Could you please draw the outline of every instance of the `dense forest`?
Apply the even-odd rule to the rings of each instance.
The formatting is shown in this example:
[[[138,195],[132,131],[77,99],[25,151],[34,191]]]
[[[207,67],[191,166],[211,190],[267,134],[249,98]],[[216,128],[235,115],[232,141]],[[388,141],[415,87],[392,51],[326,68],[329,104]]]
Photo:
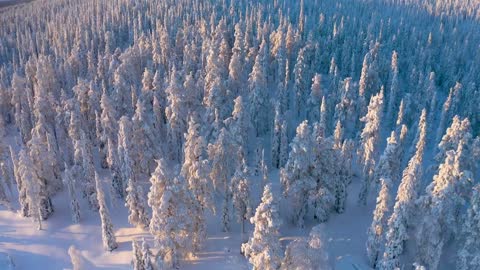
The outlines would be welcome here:
[[[476,0],[259,0],[152,0],[39,0],[0,9],[0,220],[12,211],[33,221],[32,226],[41,230],[55,217],[58,204],[69,204],[69,222],[82,226],[90,212],[95,213],[105,252],[115,253],[119,246],[116,235],[116,209],[125,207],[129,225],[147,232],[152,241],[136,238],[128,239],[133,270],[184,269],[201,254],[212,230],[242,235],[238,246],[246,267],[256,269],[342,269],[335,266],[324,231],[332,217],[349,214],[347,201],[353,197],[359,207],[349,221],[354,228],[358,216],[368,217],[370,225],[362,230],[367,240],[360,258],[370,269],[480,269],[480,2]],[[74,240],[68,250],[74,270],[93,269],[83,262]],[[287,243],[280,239],[294,227],[307,233]],[[15,253],[15,249],[0,243],[0,251]],[[209,219],[214,219],[219,226],[209,227]]]

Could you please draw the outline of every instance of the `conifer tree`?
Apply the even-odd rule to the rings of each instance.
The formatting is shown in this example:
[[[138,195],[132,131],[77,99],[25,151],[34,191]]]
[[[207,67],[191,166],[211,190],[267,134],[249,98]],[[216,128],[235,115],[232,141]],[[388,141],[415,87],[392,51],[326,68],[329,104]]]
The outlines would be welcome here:
[[[152,254],[150,250],[150,248],[146,240],[144,239],[143,238],[142,245],[142,251],[141,249],[143,265],[145,270],[154,270],[154,268],[152,260]]]
[[[241,230],[242,236],[245,232],[245,220],[248,220],[251,216],[251,211],[250,184],[249,177],[246,166],[244,158],[240,162],[240,166],[238,166],[234,175],[232,179],[232,187],[231,185],[233,203],[237,219],[237,220],[241,225]]]
[[[372,97],[368,109],[368,114],[360,120],[366,123],[360,138],[362,142],[359,151],[360,160],[363,165],[363,174],[364,178],[359,195],[359,203],[366,204],[372,182],[375,165],[375,160],[380,134],[380,126],[383,109],[383,88],[380,93]]]
[[[38,230],[42,230],[42,219],[44,219],[43,215],[48,212],[48,208],[44,207],[51,207],[50,197],[45,198],[41,191],[42,187],[41,188],[42,183],[37,174],[34,168],[33,162],[30,157],[25,150],[21,150],[20,154],[19,163],[19,173],[22,178],[22,184],[24,185],[25,199],[25,204],[28,208],[27,215],[32,217],[34,221],[38,224]]]
[[[381,255],[381,251],[384,241],[384,233],[386,229],[387,223],[388,214],[390,205],[390,198],[389,191],[391,184],[390,179],[386,178],[380,178],[381,188],[377,198],[377,202],[375,210],[373,214],[373,219],[372,223],[369,228],[367,234],[368,236],[366,245],[367,249],[367,254],[370,262],[370,266],[375,269]]]
[[[75,188],[75,184],[71,169],[67,168],[67,166],[65,163],[65,168],[63,182],[67,189],[69,194],[70,200],[70,207],[72,218],[72,222],[75,223],[79,223],[80,221],[80,211],[79,204],[77,200]]]
[[[142,251],[139,244],[137,240],[133,239],[135,240],[132,240],[132,250],[133,256],[132,257],[133,270],[145,270]]]
[[[98,176],[96,172],[95,173],[96,193],[99,206],[99,211],[101,223],[102,235],[103,246],[106,251],[112,251],[118,247],[115,236],[112,223],[108,209],[106,205],[105,198],[101,184]]]
[[[293,222],[302,228],[303,226],[309,202],[310,193],[316,188],[316,182],[313,176],[314,164],[313,166],[314,156],[311,150],[313,147],[312,137],[308,121],[304,121],[297,127],[297,134],[290,145],[292,149],[289,155],[288,161],[284,169],[281,170],[280,175],[283,188],[283,193],[290,205],[290,214]]]
[[[281,262],[281,246],[279,240],[279,228],[282,222],[279,215],[277,202],[273,196],[271,189],[271,184],[267,184],[264,189],[261,203],[257,208],[254,217],[250,218],[250,222],[254,224],[255,228],[252,236],[247,243],[242,244],[241,251],[248,258],[254,269],[279,269]]]
[[[388,230],[385,237],[385,251],[379,267],[383,270],[391,269],[400,266],[399,257],[403,252],[405,242],[408,238],[407,230],[411,224],[413,216],[413,212],[418,195],[418,191],[422,175],[422,166],[426,137],[426,110],[423,110],[419,121],[419,136],[416,145],[416,154],[411,158],[403,172],[401,183],[398,189],[395,204],[392,213],[388,221]]]

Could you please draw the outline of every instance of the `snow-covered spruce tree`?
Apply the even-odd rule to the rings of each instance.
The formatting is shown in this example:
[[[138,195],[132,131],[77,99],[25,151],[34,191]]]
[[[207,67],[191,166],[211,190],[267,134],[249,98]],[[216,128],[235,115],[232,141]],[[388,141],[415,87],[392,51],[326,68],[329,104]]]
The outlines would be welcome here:
[[[64,185],[67,189],[70,199],[70,206],[72,222],[75,223],[79,223],[80,221],[80,209],[79,204],[77,200],[75,186],[75,182],[72,174],[71,169],[68,168],[66,164],[65,163],[65,168],[63,180]]]
[[[446,156],[446,152],[450,150],[456,150],[461,140],[465,140],[465,145],[468,146],[472,145],[472,138],[470,121],[466,118],[462,120],[457,116],[453,117],[451,126],[447,129],[440,142],[438,145],[438,152],[434,159],[438,162],[443,162]],[[475,173],[475,163],[468,160],[462,166]],[[472,147],[468,147],[463,150],[469,152],[474,149],[469,149]],[[471,155],[474,153],[469,153],[466,155]]]
[[[11,145],[9,148],[14,170],[14,176],[16,181],[18,196],[18,200],[20,208],[19,212],[22,217],[27,217],[28,215],[28,205],[26,199],[25,186],[22,174],[20,169],[21,169],[22,164],[20,162],[19,158],[15,153]]]
[[[361,122],[365,122],[365,126],[361,134],[361,145],[358,152],[363,169],[363,180],[359,196],[359,203],[364,205],[367,203],[367,199],[373,179],[373,175],[375,167],[375,161],[378,149],[378,143],[380,139],[380,124],[382,120],[383,108],[383,87],[382,90],[376,95],[371,98],[368,108],[368,112],[365,116],[361,118]]]
[[[96,193],[99,206],[99,212],[101,223],[102,236],[103,246],[106,251],[112,251],[118,247],[115,236],[113,226],[107,206],[106,207],[105,197],[99,178],[96,172],[95,173]]]
[[[357,119],[359,118],[357,110],[358,94],[355,90],[352,80],[352,78],[348,77],[343,80],[341,84],[341,94],[340,101],[335,107],[334,119],[341,122],[344,128],[345,138],[350,138],[354,136],[357,131],[356,126]]]
[[[222,213],[222,222],[224,232],[229,230],[231,199],[230,185],[229,181],[232,174],[233,160],[234,155],[235,155],[231,141],[231,135],[225,128],[221,128],[219,136],[214,144],[208,144],[208,155],[211,162],[211,166],[210,177],[212,180],[215,190],[221,194],[223,198]]]
[[[96,192],[95,181],[95,171],[93,157],[91,152],[91,148],[89,144],[87,146],[86,138],[83,132],[80,141],[78,141],[82,159],[82,168],[83,186],[84,184],[83,191],[83,195],[87,200],[91,209],[95,210],[99,210],[99,204]]]
[[[151,233],[154,237],[156,247],[161,249],[159,254],[161,259],[167,267],[176,268],[179,266],[179,260],[183,258],[188,254],[192,252],[192,243],[190,238],[192,231],[193,223],[189,207],[192,197],[187,188],[186,183],[183,177],[174,175],[169,169],[167,162],[162,159],[157,161],[157,168],[150,178],[151,186],[148,196],[148,203],[152,210],[152,217],[149,228]]]
[[[292,269],[296,270],[307,269],[321,269],[330,270],[331,268],[328,261],[328,255],[325,249],[325,242],[323,239],[323,234],[322,225],[318,225],[313,227],[307,240],[304,238],[296,239],[287,246],[280,270],[288,270]]]
[[[6,156],[5,160],[2,162],[0,162],[0,173],[1,177],[3,177],[6,187],[11,195],[12,193],[13,195],[13,188],[14,182],[13,184],[14,178],[14,173],[13,169],[12,160],[10,156],[12,154],[9,152],[5,154]]]
[[[304,113],[308,110],[304,110],[305,106],[307,106],[308,92],[310,84],[309,81],[311,77],[309,66],[309,64],[311,61],[311,54],[312,48],[311,44],[307,43],[298,53],[297,57],[293,71],[294,79],[293,89],[294,93],[295,109],[295,116],[299,119],[305,119],[306,114]]]
[[[168,86],[165,90],[167,94],[168,105],[165,110],[165,114],[168,121],[167,134],[168,142],[168,156],[170,159],[179,161],[181,160],[183,143],[183,135],[187,130],[187,109],[184,103],[184,91],[181,81],[180,73],[173,67],[170,73],[170,78]]]
[[[38,222],[38,229],[41,230],[42,228],[42,216],[44,213],[48,213],[48,210],[51,206],[50,197],[45,197],[45,193],[42,193],[42,185],[44,185],[39,178],[34,166],[33,162],[30,157],[26,152],[26,150],[21,150],[20,154],[19,163],[19,173],[22,179],[22,185],[24,186],[25,198],[25,205],[27,205],[28,209],[26,213],[34,219],[34,222]]]
[[[330,212],[334,207],[341,210],[344,198],[340,198],[343,197],[346,186],[342,181],[344,180],[340,174],[342,167],[341,157],[339,151],[334,150],[332,137],[324,138],[324,128],[320,122],[315,122],[313,129],[314,146],[313,150],[314,156],[313,164],[314,168],[313,172],[313,176],[316,182],[316,186],[309,196],[309,205],[314,211],[314,218],[321,222],[324,222],[328,220]]]
[[[263,39],[257,55],[255,59],[255,63],[251,72],[249,75],[248,84],[249,91],[250,113],[256,136],[263,136],[267,131],[268,126],[269,94],[269,89],[267,83],[267,71],[268,57],[267,44],[265,39]]]
[[[461,247],[457,253],[457,258],[456,269],[461,270],[476,269],[480,269],[480,247],[478,244],[480,240],[480,184],[478,184],[472,189],[472,193],[470,201],[470,205],[463,223],[460,234],[462,240],[461,243]]]
[[[111,192],[115,197],[120,198],[124,198],[125,194],[124,179],[127,180],[123,174],[124,170],[132,170],[121,166],[127,166],[124,161],[125,157],[125,152],[118,152],[118,148],[114,146],[114,142],[110,139],[108,139],[106,144],[107,154],[106,158],[107,166],[110,170],[112,176],[111,187]]]
[[[282,118],[280,110],[280,106],[277,102],[277,104],[275,107],[275,114],[273,126],[272,130],[271,149],[271,155],[272,165],[275,169],[280,167],[279,162],[280,164],[280,154],[281,134],[281,130]]]
[[[112,187],[119,195],[125,194],[125,190],[128,182],[131,177],[135,182],[138,177],[138,171],[139,167],[137,167],[135,162],[138,161],[133,157],[133,153],[138,152],[133,149],[135,147],[132,143],[131,138],[133,137],[132,133],[132,123],[126,116],[122,116],[119,121],[119,127],[117,152],[119,165],[120,177],[114,178],[112,182]],[[114,154],[112,158],[114,162],[115,160]]]
[[[155,143],[156,140],[154,136],[153,130],[153,119],[151,119],[150,113],[146,107],[147,102],[141,102],[141,98],[137,102],[134,116],[132,118],[132,136],[131,140],[132,148],[133,153],[131,153],[136,160],[135,164],[138,166],[137,170],[147,175],[150,175],[150,168],[154,165],[153,161],[158,151],[157,145]]]
[[[388,178],[393,183],[399,181],[395,178],[399,175],[401,163],[400,165],[401,159],[399,155],[401,150],[398,148],[397,137],[395,131],[391,131],[391,135],[387,140],[387,145],[383,153],[380,157],[374,172],[373,181],[376,185],[380,184],[380,178]]]
[[[152,253],[149,246],[145,238],[142,241],[142,249],[141,251],[142,255],[142,259],[143,265],[145,270],[154,270],[154,268],[152,260]]]
[[[10,208],[10,201],[8,197],[7,196],[5,188],[6,184],[4,186],[4,178],[2,177],[0,177],[0,205],[4,205],[5,207]]]
[[[383,270],[393,269],[400,266],[400,256],[403,253],[405,241],[409,238],[407,231],[412,221],[414,208],[417,198],[422,175],[422,164],[426,139],[426,133],[427,129],[426,122],[426,110],[423,110],[419,122],[418,128],[420,132],[416,145],[416,153],[409,161],[407,166],[403,171],[401,183],[398,189],[395,204],[391,215],[388,221],[388,230],[385,236],[385,250],[379,268]]]
[[[204,139],[200,132],[200,125],[197,121],[195,116],[190,117],[188,132],[185,136],[184,158],[184,162],[181,169],[181,174],[187,182],[188,187],[193,196],[190,208],[196,212],[193,216],[194,222],[193,243],[195,251],[200,248],[206,238],[206,211],[209,210],[214,211],[213,194],[213,187],[209,177],[210,167],[206,155],[206,144]]]
[[[287,128],[287,122],[284,120],[281,125],[280,142],[279,161],[279,166],[280,168],[284,166],[287,162],[289,153],[289,148]]]
[[[314,156],[311,150],[314,145],[312,140],[312,136],[307,119],[297,127],[297,133],[291,144],[291,149],[287,163],[280,173],[281,181],[283,188],[283,193],[290,206],[290,217],[293,223],[301,227],[303,227],[308,208],[310,195],[316,187],[316,181],[313,176],[314,164]]]
[[[398,53],[395,51],[393,51],[391,60],[390,79],[390,87],[388,95],[389,99],[388,100],[386,115],[388,117],[387,122],[388,120],[389,125],[395,121],[394,114],[395,111],[397,107],[397,97],[400,91],[399,86],[399,82],[398,57]]]
[[[417,232],[417,251],[418,261],[430,269],[437,269],[444,246],[453,236],[458,235],[460,215],[460,210],[465,206],[466,202],[465,194],[473,180],[473,175],[471,171],[463,169],[461,165],[463,160],[465,141],[461,140],[456,151],[451,150],[446,153],[446,157],[444,163],[440,165],[437,175],[435,175],[433,181],[426,189],[426,194],[419,199],[420,206],[424,213]]]
[[[251,216],[252,209],[251,209],[250,186],[249,176],[247,171],[246,162],[244,158],[240,162],[240,166],[238,166],[234,175],[232,179],[231,187],[232,193],[233,204],[235,211],[237,220],[241,225],[241,230],[242,236],[245,232],[245,220],[248,220]]]
[[[249,142],[249,136],[251,128],[250,123],[251,118],[245,104],[244,98],[242,96],[238,96],[234,101],[234,106],[231,117],[226,119],[225,123],[229,130],[235,143],[245,151],[246,156],[248,152]]]
[[[379,180],[381,187],[379,194],[378,194],[376,207],[373,214],[373,220],[367,232],[367,243],[366,241],[367,254],[371,267],[375,269],[377,268],[377,264],[381,256],[381,251],[384,244],[384,236],[387,225],[388,214],[390,206],[390,195],[389,193],[391,184],[390,179],[381,177]]]
[[[338,120],[336,124],[333,136],[334,138],[334,148],[336,149],[340,149],[342,148],[343,140],[343,128],[341,122]]]
[[[322,76],[318,73],[313,76],[310,94],[308,101],[307,100],[308,106],[308,119],[313,122],[321,120],[320,119],[320,108],[322,99],[324,96],[324,91],[322,88]]]
[[[142,250],[141,251],[140,245],[137,240],[133,239],[132,242],[132,260],[133,270],[145,270],[145,266],[144,266]]]
[[[131,225],[137,227],[144,228],[148,227],[149,219],[147,209],[147,203],[145,199],[144,200],[145,195],[141,186],[136,182],[130,173],[126,190],[127,195],[125,205],[128,209],[129,213],[128,220]],[[128,162],[129,156],[127,151],[126,156],[126,162]]]
[[[242,252],[252,265],[254,269],[263,269],[270,270],[279,269],[281,262],[281,245],[279,239],[279,228],[282,222],[279,215],[277,202],[273,196],[271,189],[271,184],[267,184],[264,189],[261,203],[257,208],[254,216],[249,221],[254,224],[255,228],[252,236],[247,243],[242,244],[241,249]]]
[[[51,196],[62,187],[61,183],[58,178],[59,168],[57,165],[56,152],[53,145],[54,141],[53,137],[47,131],[45,124],[42,120],[39,120],[36,126],[32,129],[31,140],[26,144],[29,150],[29,154],[33,163],[35,172],[38,178],[42,183],[40,187],[40,192],[44,198]],[[50,201],[46,201],[42,199],[41,206],[42,204],[42,219],[47,219],[53,212],[53,208]]]
[[[247,79],[247,75],[245,71],[245,50],[243,46],[244,40],[244,35],[241,23],[236,23],[234,31],[235,40],[232,49],[232,56],[230,61],[228,71],[229,69],[228,80],[229,88],[233,95],[245,95],[244,91],[245,87],[245,83]]]

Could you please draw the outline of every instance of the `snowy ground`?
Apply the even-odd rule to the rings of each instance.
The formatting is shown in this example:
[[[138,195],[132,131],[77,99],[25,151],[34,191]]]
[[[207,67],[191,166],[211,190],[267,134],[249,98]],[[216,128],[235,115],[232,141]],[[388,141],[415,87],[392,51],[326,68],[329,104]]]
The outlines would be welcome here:
[[[85,202],[81,201],[82,217],[81,224],[73,225],[70,220],[70,211],[66,193],[61,193],[53,198],[55,209],[53,216],[43,223],[43,230],[39,231],[31,219],[23,218],[16,213],[0,207],[0,251],[10,254],[19,270],[36,269],[69,269],[71,265],[67,251],[70,245],[75,245],[84,258],[87,269],[131,269],[130,263],[131,255],[131,240],[146,238],[152,243],[148,232],[133,228],[127,223],[127,210],[122,206],[110,207],[111,214],[119,247],[115,252],[104,252],[101,241],[100,221],[97,213],[89,210]],[[358,269],[368,269],[361,266],[366,263],[364,254],[365,248],[366,231],[371,219],[372,205],[365,208],[356,206],[356,192],[351,191],[346,212],[340,215],[333,215],[325,225],[325,238],[328,242],[327,247],[332,265],[337,265],[336,269],[355,269],[350,262],[356,262]],[[197,257],[183,263],[181,269],[248,269],[248,263],[240,253],[241,236],[239,232],[239,225],[233,224],[231,233],[221,233],[219,217],[212,216],[208,220],[208,227],[209,233],[205,248]],[[313,224],[308,224],[307,229],[302,230],[289,225],[288,221],[284,221],[281,240],[284,245],[296,237],[306,235]],[[274,171],[270,175],[278,194],[279,191],[278,172]],[[355,183],[351,187],[352,191],[356,189]],[[257,201],[260,196],[257,189]],[[14,204],[14,208],[18,210],[18,205]]]

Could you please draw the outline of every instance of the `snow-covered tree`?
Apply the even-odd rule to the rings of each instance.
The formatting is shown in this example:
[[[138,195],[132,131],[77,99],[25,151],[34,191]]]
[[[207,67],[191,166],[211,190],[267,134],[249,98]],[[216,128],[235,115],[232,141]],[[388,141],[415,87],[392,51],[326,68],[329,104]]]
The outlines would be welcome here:
[[[64,185],[67,188],[70,199],[70,207],[72,218],[72,222],[75,223],[79,223],[80,221],[80,209],[79,204],[77,200],[74,179],[71,171],[65,163],[65,168],[63,180]]]
[[[142,251],[139,244],[137,240],[133,239],[132,242],[132,258],[133,270],[145,270]]]
[[[269,92],[267,81],[267,66],[268,56],[266,40],[263,39],[259,49],[259,51],[255,59],[255,63],[248,79],[250,113],[256,136],[264,135],[267,131],[268,124]]]
[[[51,209],[51,203],[49,197],[44,197],[45,193],[42,194],[42,183],[37,174],[34,168],[33,162],[30,157],[25,150],[20,151],[19,168],[19,173],[22,178],[22,185],[24,185],[25,199],[25,204],[28,206],[27,215],[32,217],[38,225],[38,229],[41,230],[42,228],[42,220],[45,213],[49,213],[49,209]]]
[[[278,269],[281,263],[281,245],[279,241],[279,228],[282,222],[279,215],[277,202],[273,196],[271,188],[271,184],[267,184],[264,189],[261,203],[257,208],[254,216],[249,221],[254,224],[255,228],[252,236],[247,243],[242,244],[241,251],[248,258],[254,269],[265,269],[269,270]]]
[[[214,144],[209,144],[208,149],[208,155],[211,162],[211,166],[210,177],[212,180],[214,187],[217,192],[221,192],[223,198],[222,213],[222,218],[223,230],[227,231],[229,230],[231,198],[230,185],[229,181],[232,174],[232,169],[234,163],[233,158],[235,154],[233,148],[231,141],[231,134],[223,127],[220,132],[219,136]]]
[[[316,188],[316,182],[313,176],[314,164],[314,156],[311,150],[313,147],[312,135],[307,121],[303,121],[297,128],[297,133],[291,144],[291,149],[287,163],[280,173],[281,181],[283,188],[283,193],[290,205],[290,213],[292,221],[299,226],[303,227],[305,217],[307,213],[309,202],[310,193]]]
[[[462,169],[461,165],[463,152],[465,141],[461,140],[456,151],[451,150],[446,153],[446,157],[444,163],[440,165],[438,172],[434,177],[432,182],[426,189],[426,194],[419,199],[420,205],[424,213],[417,232],[417,251],[418,261],[432,269],[437,269],[444,246],[450,239],[453,235],[457,235],[459,230],[460,210],[465,206],[466,202],[464,194],[473,181],[473,176],[471,171]]]
[[[128,182],[126,190],[127,193],[125,205],[128,209],[129,213],[128,220],[131,225],[138,227],[144,228],[148,227],[149,219],[147,209],[147,203],[145,199],[144,200],[145,195],[141,186],[134,180],[132,176],[128,177]],[[126,156],[128,159],[128,152]]]
[[[390,179],[386,178],[380,178],[381,188],[377,198],[377,202],[376,207],[373,214],[373,220],[367,232],[367,241],[366,245],[367,249],[367,253],[371,267],[375,269],[379,260],[381,256],[381,252],[384,241],[384,237],[385,231],[387,227],[387,222],[388,214],[390,206],[390,196],[389,192],[391,184]]]
[[[188,187],[193,196],[193,200],[191,202],[190,208],[196,212],[193,217],[194,221],[194,228],[193,237],[194,247],[197,251],[201,247],[206,237],[206,210],[214,210],[213,197],[213,187],[209,176],[210,168],[209,163],[206,157],[206,144],[204,139],[200,132],[200,125],[197,121],[195,116],[190,117],[188,133],[185,134],[184,162],[181,169],[181,174],[187,182]]]
[[[423,110],[419,122],[419,136],[416,143],[416,154],[411,158],[403,172],[401,182],[398,188],[395,204],[391,215],[388,221],[388,230],[385,236],[385,250],[379,266],[381,270],[393,269],[400,266],[400,255],[403,253],[405,242],[409,237],[407,231],[412,221],[415,205],[417,198],[422,175],[422,166],[426,137],[426,110]]]
[[[95,171],[96,194],[99,206],[99,211],[101,223],[102,235],[103,246],[106,251],[112,251],[118,247],[118,246],[114,232],[113,226],[108,209],[106,205],[105,198],[99,177]]]
[[[309,113],[308,112],[309,120],[312,121],[319,121],[320,119],[320,107],[322,99],[324,95],[322,87],[322,76],[319,74],[315,74],[312,80],[312,83],[310,95],[308,101],[307,100]]]
[[[331,269],[328,260],[328,254],[326,253],[322,225],[318,225],[313,227],[307,240],[304,238],[296,239],[287,246],[283,260],[280,269],[284,270],[319,269],[323,269],[327,270]]]
[[[397,137],[395,131],[392,131],[391,136],[387,140],[387,145],[384,150],[383,154],[380,157],[375,170],[373,178],[375,185],[380,184],[380,178],[387,178],[394,183],[398,181],[397,178],[400,172],[401,160],[400,153],[401,155],[401,149],[398,148],[399,146],[397,142]]]
[[[141,251],[142,255],[142,259],[143,265],[145,270],[154,270],[154,268],[152,260],[152,253],[150,250],[150,248],[146,240],[144,238],[142,241],[142,249]]]
[[[361,145],[359,149],[359,153],[360,161],[363,167],[363,177],[364,177],[359,195],[359,203],[366,205],[368,195],[370,191],[370,187],[372,183],[375,165],[375,161],[378,149],[378,143],[380,139],[380,124],[382,119],[383,109],[383,88],[381,92],[371,98],[368,108],[368,113],[360,120],[366,123],[361,135]]]
[[[237,219],[237,220],[241,225],[241,233],[244,234],[245,232],[245,220],[248,220],[251,216],[252,208],[251,210],[250,186],[250,182],[245,159],[239,162],[241,165],[237,167],[236,171],[232,179],[231,187],[233,203]]]
[[[192,251],[192,245],[190,237],[192,230],[192,221],[188,207],[191,200],[191,196],[187,188],[186,183],[183,177],[174,175],[170,170],[166,161],[162,159],[157,161],[157,167],[150,179],[151,185],[150,191],[148,195],[148,203],[152,210],[152,216],[149,228],[151,233],[154,237],[156,246],[160,249],[160,257],[167,267],[176,268],[179,264],[179,260],[183,258]]]

